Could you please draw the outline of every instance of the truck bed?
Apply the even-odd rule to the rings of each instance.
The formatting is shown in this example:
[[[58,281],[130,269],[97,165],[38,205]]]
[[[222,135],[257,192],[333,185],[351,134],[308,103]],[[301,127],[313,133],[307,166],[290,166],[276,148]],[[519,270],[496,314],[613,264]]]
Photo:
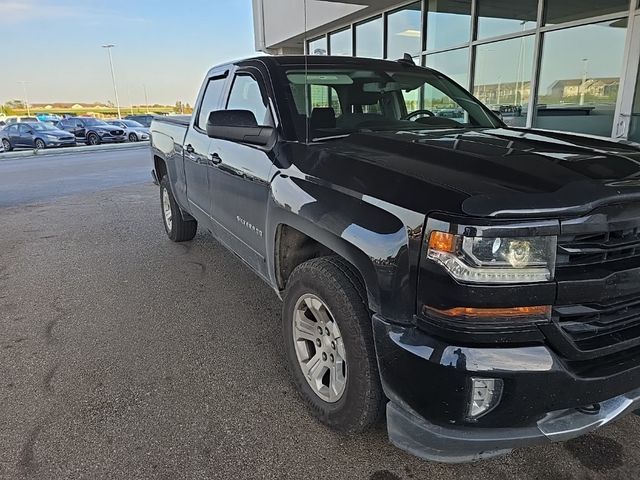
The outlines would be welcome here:
[[[156,116],[152,122],[157,122],[175,124],[184,126],[188,126],[190,121],[191,117],[190,115],[173,115],[169,116]]]

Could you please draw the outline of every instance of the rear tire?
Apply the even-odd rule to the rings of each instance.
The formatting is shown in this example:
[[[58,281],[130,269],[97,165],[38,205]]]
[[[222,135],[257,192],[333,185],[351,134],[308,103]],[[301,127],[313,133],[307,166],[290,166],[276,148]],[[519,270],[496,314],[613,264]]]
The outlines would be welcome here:
[[[284,299],[282,320],[286,354],[293,381],[303,400],[316,418],[331,428],[348,433],[360,433],[375,424],[383,414],[386,401],[382,391],[374,345],[371,318],[366,303],[366,294],[359,276],[353,266],[340,257],[332,256],[312,259],[296,267],[288,280]],[[338,389],[333,389],[331,379],[334,374],[347,385]],[[343,357],[347,367],[336,373],[337,367],[334,362]],[[342,352],[334,358],[334,342]],[[332,397],[327,398],[326,392],[333,392]]]
[[[196,220],[185,220],[179,207],[175,201],[170,186],[168,177],[166,175],[161,179],[160,186],[160,196],[161,208],[165,230],[169,238],[175,242],[181,242],[193,239],[197,231],[197,224]]]
[[[41,139],[36,139],[34,143],[36,149],[40,150],[46,148],[46,146],[45,142]]]
[[[12,151],[13,149],[13,147],[9,141],[10,140],[4,139],[2,139],[2,143],[5,151]]]

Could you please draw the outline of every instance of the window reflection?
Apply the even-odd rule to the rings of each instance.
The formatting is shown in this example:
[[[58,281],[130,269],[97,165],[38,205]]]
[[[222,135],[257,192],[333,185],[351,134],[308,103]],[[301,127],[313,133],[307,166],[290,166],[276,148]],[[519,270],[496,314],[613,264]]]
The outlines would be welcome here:
[[[475,66],[474,95],[494,111],[499,111],[505,123],[514,126],[526,126],[526,111],[531,91],[531,81],[533,61],[534,36],[527,36],[478,46],[476,51]]]
[[[350,28],[332,33],[329,36],[329,50],[331,55],[342,56],[352,56],[352,32]]]
[[[535,28],[537,24],[537,18],[538,0],[519,0],[515,2],[511,0],[478,0],[478,38],[484,38],[491,37],[524,31],[530,29]]]
[[[404,53],[415,55],[421,51],[421,5],[419,1],[402,9],[389,14],[387,17],[387,58],[394,59],[398,59],[403,57]]]
[[[427,27],[427,50],[440,49],[458,45],[468,42],[470,38],[471,10],[471,2],[464,0],[429,0],[428,4]]]
[[[377,18],[355,26],[356,46],[356,56],[361,57],[378,58],[382,58],[383,28],[382,17]]]
[[[308,42],[308,54],[313,55],[327,55],[327,42],[325,37],[322,37]]]
[[[541,128],[572,131],[604,136],[611,136],[614,112],[618,94],[626,33],[626,19],[550,32],[544,35],[541,69],[535,126]]]
[[[448,76],[465,88],[468,88],[469,84],[468,72],[469,68],[469,48],[464,48],[446,52],[427,55],[426,60],[426,66],[441,72]]]
[[[625,11],[629,9],[629,0],[546,0],[545,24],[556,24],[613,13]]]

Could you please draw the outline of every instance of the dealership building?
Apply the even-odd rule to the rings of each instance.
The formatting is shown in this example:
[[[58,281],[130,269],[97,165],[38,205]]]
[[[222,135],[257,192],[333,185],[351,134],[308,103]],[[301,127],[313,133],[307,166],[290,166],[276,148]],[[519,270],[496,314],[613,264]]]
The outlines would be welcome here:
[[[427,0],[406,2],[394,0],[253,0],[256,49],[274,54],[342,55],[392,59],[402,58],[406,52],[418,63],[441,71],[474,93],[476,97],[496,111],[500,111],[506,123],[513,125],[584,133],[640,141],[640,85],[639,79],[640,49],[640,0]]]

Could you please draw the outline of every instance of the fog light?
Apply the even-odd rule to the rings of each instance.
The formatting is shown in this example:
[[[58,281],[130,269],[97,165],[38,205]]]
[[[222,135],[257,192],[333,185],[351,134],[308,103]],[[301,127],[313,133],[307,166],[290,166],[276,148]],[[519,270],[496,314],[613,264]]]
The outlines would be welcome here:
[[[503,381],[500,379],[484,378],[471,378],[471,389],[469,401],[468,416],[469,420],[474,420],[488,413],[496,407],[500,401],[503,388]]]

